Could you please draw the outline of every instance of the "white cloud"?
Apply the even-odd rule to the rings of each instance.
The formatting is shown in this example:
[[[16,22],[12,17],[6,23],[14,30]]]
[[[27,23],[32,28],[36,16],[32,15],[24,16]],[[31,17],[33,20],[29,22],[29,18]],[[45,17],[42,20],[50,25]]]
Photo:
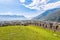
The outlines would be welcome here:
[[[46,5],[45,4],[44,10],[55,8],[56,8],[60,6],[60,1],[54,3],[50,3]]]
[[[24,0],[20,0],[20,2],[24,3],[26,1]]]
[[[48,4],[46,3],[50,0],[32,0],[33,2],[31,4],[27,5],[23,4],[24,6],[31,9],[35,9],[40,10],[40,8],[46,4]]]
[[[12,12],[8,12],[4,13],[0,13],[0,15],[14,15],[14,13]]]
[[[34,14],[29,16],[27,14],[28,18],[32,18],[32,17],[36,16],[41,14],[47,10],[60,7],[60,1],[59,1],[52,3],[47,3],[51,0],[33,0],[33,2],[31,4],[27,5],[23,4],[24,6],[31,9],[35,9],[39,11],[41,11],[35,15]],[[34,15],[34,16],[33,16],[33,15]]]
[[[31,4],[27,5],[23,4],[24,6],[31,9],[42,10],[46,10],[58,7],[59,5],[60,7],[60,1],[58,1],[54,3],[47,3],[51,0],[32,0],[33,2]]]

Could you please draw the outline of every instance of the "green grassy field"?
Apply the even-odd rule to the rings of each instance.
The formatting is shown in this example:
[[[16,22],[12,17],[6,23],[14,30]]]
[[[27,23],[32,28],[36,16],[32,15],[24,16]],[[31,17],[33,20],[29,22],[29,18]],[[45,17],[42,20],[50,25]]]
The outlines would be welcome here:
[[[50,30],[39,27],[35,26],[9,26],[5,27],[0,27],[0,40],[60,40],[60,33],[59,32],[57,33],[56,31],[56,33]]]

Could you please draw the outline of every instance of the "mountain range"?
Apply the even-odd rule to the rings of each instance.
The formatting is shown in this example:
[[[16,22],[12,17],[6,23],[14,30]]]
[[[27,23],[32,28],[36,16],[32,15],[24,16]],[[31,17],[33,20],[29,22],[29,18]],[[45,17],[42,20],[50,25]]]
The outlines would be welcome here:
[[[0,21],[5,21],[9,20],[7,21],[12,20],[27,20],[27,18],[25,16],[21,15],[0,15]]]
[[[41,14],[33,18],[33,20],[40,20],[51,21],[60,21],[60,8],[54,8],[56,9],[52,9],[48,10]]]

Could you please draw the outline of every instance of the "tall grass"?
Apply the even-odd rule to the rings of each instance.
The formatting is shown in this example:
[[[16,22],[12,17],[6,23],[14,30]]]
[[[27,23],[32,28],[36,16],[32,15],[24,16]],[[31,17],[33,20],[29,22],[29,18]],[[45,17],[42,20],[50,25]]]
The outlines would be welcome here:
[[[5,27],[0,27],[0,40],[60,40],[60,35],[59,37],[60,32],[59,34],[47,29],[42,28],[37,26],[7,26]]]

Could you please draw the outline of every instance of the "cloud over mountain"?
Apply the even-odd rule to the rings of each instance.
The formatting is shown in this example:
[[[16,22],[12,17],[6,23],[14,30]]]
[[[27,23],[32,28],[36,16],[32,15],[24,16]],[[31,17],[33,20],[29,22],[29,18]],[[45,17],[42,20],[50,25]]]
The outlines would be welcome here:
[[[51,0],[32,0],[33,2],[31,4],[27,5],[23,3],[24,6],[31,9],[42,10],[40,9],[46,10],[56,8],[59,6],[60,6],[60,1],[59,1],[52,3],[47,3]],[[24,0],[24,2],[25,2],[25,1]]]
[[[60,0],[0,0],[0,15],[22,15],[28,18],[32,18],[43,13],[45,11],[50,9],[59,8],[60,6]]]

